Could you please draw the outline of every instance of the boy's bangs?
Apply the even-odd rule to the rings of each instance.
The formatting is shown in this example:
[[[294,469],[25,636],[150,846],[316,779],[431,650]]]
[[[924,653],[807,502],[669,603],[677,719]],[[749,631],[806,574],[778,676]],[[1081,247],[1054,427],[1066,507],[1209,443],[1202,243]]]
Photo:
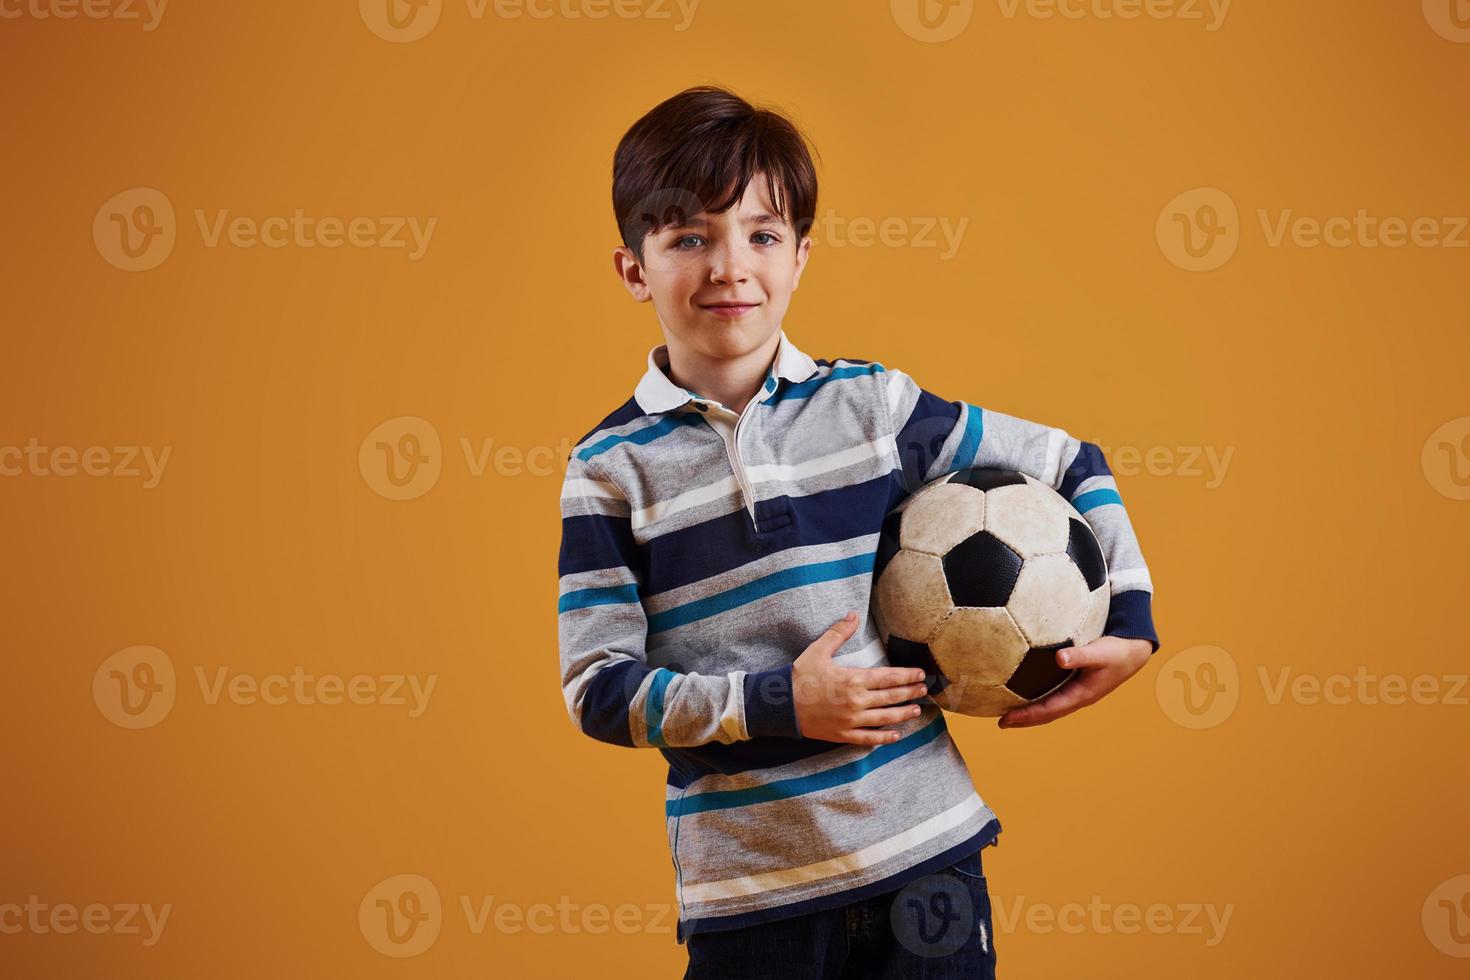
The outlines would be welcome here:
[[[711,143],[691,146],[689,153],[671,160],[668,170],[651,191],[650,197],[664,196],[663,207],[648,209],[638,217],[644,222],[647,233],[654,233],[671,224],[675,225],[700,213],[720,214],[727,211],[738,203],[752,181],[763,175],[766,194],[774,212],[795,227],[790,208],[792,178],[788,163],[778,156],[764,152],[758,145],[747,145],[739,154],[724,152],[725,148]]]
[[[684,223],[701,213],[718,214],[734,208],[754,179],[762,179],[771,210],[802,238],[813,225],[818,185],[811,145],[793,123],[773,110],[757,109],[729,91],[713,87],[695,87],[659,104],[629,129],[614,155],[613,203],[625,244],[641,259],[644,236]]]

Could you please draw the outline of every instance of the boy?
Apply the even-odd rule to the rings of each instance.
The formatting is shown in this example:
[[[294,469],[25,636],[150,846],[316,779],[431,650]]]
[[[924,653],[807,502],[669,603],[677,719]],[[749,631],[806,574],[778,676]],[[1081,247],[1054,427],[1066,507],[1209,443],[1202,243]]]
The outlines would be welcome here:
[[[904,373],[861,359],[813,360],[795,346],[781,324],[808,259],[817,180],[805,140],[789,121],[721,89],[699,86],[661,103],[628,130],[614,156],[613,201],[624,244],[615,250],[615,270],[635,300],[652,303],[663,334],[632,397],[581,439],[570,456],[562,496],[559,627],[563,690],[570,716],[585,734],[617,745],[658,748],[669,763],[665,810],[680,910],[677,941],[689,943],[689,977],[994,976],[995,950],[980,849],[996,841],[1001,825],[978,795],[920,671],[891,666],[867,612],[878,531],[885,515],[925,482],[973,464],[1019,470],[1049,483],[1084,513],[1106,554],[1114,594],[1103,638],[1057,656],[1082,671],[1060,691],[1001,718],[1003,729],[1045,723],[1100,698],[1140,669],[1159,645],[1151,617],[1151,579],[1101,451],[1056,429],[929,394]]]

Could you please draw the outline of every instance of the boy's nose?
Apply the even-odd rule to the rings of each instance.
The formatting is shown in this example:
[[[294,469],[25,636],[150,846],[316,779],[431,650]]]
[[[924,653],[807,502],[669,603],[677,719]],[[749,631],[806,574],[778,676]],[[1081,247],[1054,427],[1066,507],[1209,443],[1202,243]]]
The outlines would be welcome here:
[[[746,281],[749,274],[748,267],[738,249],[723,247],[713,252],[710,276],[712,283],[727,284]]]

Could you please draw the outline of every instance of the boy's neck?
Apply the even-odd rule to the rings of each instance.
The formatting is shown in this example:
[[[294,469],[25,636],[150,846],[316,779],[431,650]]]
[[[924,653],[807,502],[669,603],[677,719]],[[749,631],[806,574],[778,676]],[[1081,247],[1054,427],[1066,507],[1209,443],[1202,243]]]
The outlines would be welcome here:
[[[712,399],[739,414],[759,391],[773,362],[782,332],[778,329],[764,344],[744,355],[728,358],[712,358],[684,347],[668,344],[669,372],[674,382],[706,399]]]

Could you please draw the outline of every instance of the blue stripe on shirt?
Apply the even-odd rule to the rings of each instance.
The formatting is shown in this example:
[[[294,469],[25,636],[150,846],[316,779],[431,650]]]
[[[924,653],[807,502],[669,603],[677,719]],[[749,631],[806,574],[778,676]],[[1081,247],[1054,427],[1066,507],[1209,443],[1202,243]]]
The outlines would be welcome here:
[[[961,419],[961,403],[948,401],[921,389],[911,412],[895,438],[905,489],[911,493],[930,479],[930,471],[940,457],[945,443]]]
[[[638,547],[644,595],[651,597],[682,586],[693,584],[769,556],[750,548],[749,515],[736,504],[736,509],[702,522],[656,536]],[[776,542],[783,547],[831,544],[879,532],[882,517],[901,496],[894,491],[898,470],[858,483],[825,490],[803,496],[781,496],[757,502],[762,530],[768,528],[777,513],[793,529]]]
[[[619,567],[635,567],[639,553],[629,517],[597,514],[566,516],[562,523],[562,540],[558,563],[558,576]]]
[[[861,366],[850,366],[832,369],[829,374],[790,384],[770,401],[806,398],[830,381],[875,374],[885,370],[880,363],[874,362]]]
[[[965,403],[965,411],[962,415],[965,427],[953,460],[949,468],[949,472],[957,472],[973,466],[977,454],[983,437],[984,428],[983,413],[979,406]]]
[[[648,692],[645,711],[645,717],[648,743],[653,746],[667,747],[662,735],[662,727],[665,691],[674,676],[672,671],[664,668],[657,668],[654,673]]]
[[[1117,491],[1110,488],[1101,488],[1081,494],[1071,502],[1079,513],[1085,513],[1098,507],[1110,504],[1122,504],[1121,498]]]
[[[643,663],[630,659],[621,659],[606,665],[594,675],[583,694],[579,715],[583,732],[591,737],[613,744],[634,748],[628,712],[632,699],[650,669]]]
[[[758,803],[787,799],[820,791],[861,779],[870,772],[931,742],[948,730],[941,712],[929,724],[897,741],[876,747],[866,755],[852,762],[806,776],[789,778],[738,790],[718,791],[689,795],[666,802],[666,814],[670,816],[746,806]]]
[[[1093,443],[1082,441],[1076,454],[1065,470],[1061,483],[1057,489],[1062,496],[1070,500],[1080,485],[1091,477],[1111,475],[1111,471],[1100,448]]]
[[[591,430],[583,434],[577,441],[576,445],[583,443],[603,429],[616,428],[627,424],[641,417],[646,414],[637,403],[636,397],[631,397],[607,416]]]
[[[558,603],[558,614],[573,610],[602,605],[635,602],[639,601],[636,582],[621,585],[602,587],[594,587],[571,591],[561,596]]]
[[[809,585],[861,575],[871,575],[874,565],[875,551],[840,559],[805,564],[779,570],[727,590],[648,616],[648,634],[652,635],[720,614],[780,592]]]
[[[583,449],[575,455],[584,462],[623,443],[631,443],[635,445],[645,445],[684,426],[704,424],[702,417],[696,414],[686,413],[666,416],[658,422],[625,435],[610,435]]]

